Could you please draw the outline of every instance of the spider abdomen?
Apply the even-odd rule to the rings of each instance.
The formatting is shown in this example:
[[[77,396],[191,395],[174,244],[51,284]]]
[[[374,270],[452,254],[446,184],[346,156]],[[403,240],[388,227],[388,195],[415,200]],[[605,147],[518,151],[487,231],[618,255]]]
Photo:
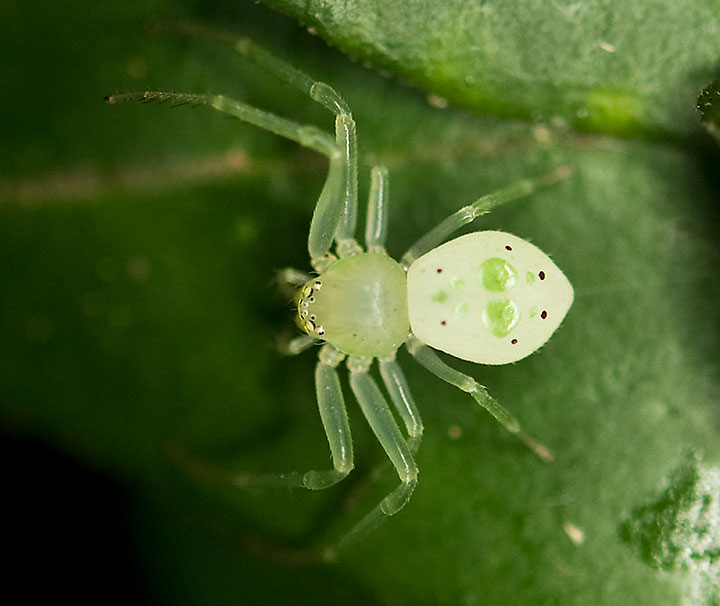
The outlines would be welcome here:
[[[481,231],[461,236],[430,251],[415,261],[408,270],[408,300],[412,332],[422,342],[456,357],[478,363],[495,365],[515,362],[531,354],[543,345],[562,322],[573,301],[573,289],[564,274],[543,251],[519,237],[499,231]]]

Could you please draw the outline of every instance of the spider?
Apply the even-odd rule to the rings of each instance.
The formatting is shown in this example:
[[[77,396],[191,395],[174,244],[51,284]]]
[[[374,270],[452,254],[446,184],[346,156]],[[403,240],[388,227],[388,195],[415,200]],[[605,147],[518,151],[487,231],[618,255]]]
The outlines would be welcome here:
[[[553,460],[550,451],[523,430],[517,419],[490,396],[481,384],[443,362],[433,349],[476,363],[495,365],[516,362],[540,348],[560,325],[573,302],[573,289],[567,278],[545,253],[519,237],[499,231],[478,231],[444,242],[455,230],[495,208],[568,176],[566,166],[543,178],[524,181],[485,196],[453,213],[413,244],[397,262],[385,250],[388,221],[388,172],[383,166],[372,167],[364,250],[355,239],[357,211],[357,149],[356,126],[347,103],[332,87],[308,76],[244,37],[231,41],[235,51],[306,94],[335,116],[335,136],[318,128],[297,123],[221,95],[177,93],[157,91],[131,92],[105,97],[110,104],[132,101],[204,105],[313,149],[329,158],[329,170],[310,223],[308,250],[315,276],[291,268],[281,272],[284,281],[296,288],[297,323],[303,333],[288,344],[290,353],[298,353],[320,343],[315,379],[318,408],[332,456],[332,469],[238,478],[236,485],[271,484],[317,490],[331,487],[346,478],[354,467],[351,434],[338,372],[339,365],[345,360],[351,389],[370,426],[397,473],[400,483],[342,539],[339,546],[369,531],[385,519],[399,512],[408,502],[417,484],[418,472],[414,457],[424,431],[421,417],[395,354],[401,346],[434,375],[469,394],[472,398],[544,460]],[[402,432],[391,409],[370,370],[375,359],[387,394],[408,435]]]

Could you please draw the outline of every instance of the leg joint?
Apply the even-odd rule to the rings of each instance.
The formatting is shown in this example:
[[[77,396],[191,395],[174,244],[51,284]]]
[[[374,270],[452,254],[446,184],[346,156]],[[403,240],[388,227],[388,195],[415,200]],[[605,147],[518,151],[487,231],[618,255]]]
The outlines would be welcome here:
[[[327,365],[333,368],[336,368],[344,358],[346,355],[339,351],[329,344],[326,344],[321,348],[318,356],[320,363]]]
[[[352,373],[368,373],[372,362],[372,358],[368,358],[351,356],[347,360],[347,366],[348,370]]]
[[[392,516],[403,508],[409,500],[417,484],[417,478],[410,478],[399,486],[379,504],[380,511],[386,516]]]
[[[475,392],[482,391],[481,386],[475,380],[470,377],[465,376],[460,382],[459,380],[457,387],[463,391],[467,393],[471,394]]]
[[[310,97],[325,107],[330,111],[337,115],[351,115],[350,110],[346,103],[334,89],[325,83],[317,81],[310,88]]]
[[[321,490],[333,486],[346,478],[350,471],[343,471],[336,469],[331,470],[321,471],[310,471],[304,474],[302,482],[303,482],[304,487],[310,490]]]

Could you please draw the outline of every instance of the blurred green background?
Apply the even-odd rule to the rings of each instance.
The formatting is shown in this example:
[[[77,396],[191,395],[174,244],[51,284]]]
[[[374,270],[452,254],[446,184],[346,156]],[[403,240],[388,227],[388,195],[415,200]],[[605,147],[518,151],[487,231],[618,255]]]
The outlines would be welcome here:
[[[2,67],[0,173],[0,414],[6,487],[3,506],[11,559],[6,591],[87,602],[120,599],[157,604],[467,604],[660,605],[719,604],[717,560],[681,532],[692,557],[709,565],[702,575],[680,559],[658,565],[657,552],[672,543],[683,513],[699,502],[718,505],[718,486],[691,482],[675,470],[690,467],[711,478],[718,465],[720,315],[718,299],[720,157],[715,143],[702,129],[695,99],[718,72],[720,15],[715,1],[618,3],[468,2],[267,2],[278,11],[250,2],[8,2],[0,7]],[[369,166],[380,161],[389,167],[391,195],[389,252],[395,256],[452,211],[501,186],[571,163],[575,174],[563,183],[483,217],[472,228],[502,229],[531,240],[551,255],[576,287],[576,302],[562,328],[540,352],[514,365],[494,368],[451,362],[480,381],[557,456],[550,466],[537,460],[464,395],[427,374],[403,351],[399,355],[423,415],[427,433],[418,456],[421,483],[408,507],[332,566],[306,558],[308,547],[340,536],[397,483],[388,470],[376,483],[369,477],[384,455],[348,396],[358,468],[345,483],[324,493],[238,491],[226,479],[234,471],[293,471],[329,465],[329,453],[314,402],[312,351],[291,359],[277,354],[276,342],[295,335],[290,305],[274,284],[274,271],[289,265],[308,270],[305,244],[312,208],[323,183],[327,163],[314,153],[203,108],[104,104],[105,94],[139,89],[220,92],[305,123],[332,128],[323,109],[216,44],[149,33],[148,24],[183,18],[248,36],[343,93],[354,112],[360,140],[361,200],[367,196]],[[646,511],[669,493],[663,526]]]

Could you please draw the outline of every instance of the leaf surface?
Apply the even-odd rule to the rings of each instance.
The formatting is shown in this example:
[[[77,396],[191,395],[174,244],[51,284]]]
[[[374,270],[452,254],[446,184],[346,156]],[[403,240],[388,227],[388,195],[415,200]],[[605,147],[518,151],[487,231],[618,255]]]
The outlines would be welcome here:
[[[717,153],[703,136],[695,103],[719,56],[709,36],[720,20],[709,1],[691,10],[670,2],[610,3],[443,3],[345,2],[271,3],[321,33],[336,49],[263,6],[156,2],[95,6],[78,0],[47,10],[12,2],[0,9],[7,33],[0,42],[12,94],[0,96],[0,117],[13,144],[0,147],[0,416],[8,436],[29,437],[115,479],[124,491],[132,557],[149,601],[172,604],[285,603],[676,605],[688,591],[678,572],[657,573],[622,540],[621,526],[631,511],[653,502],[692,448],[710,469],[718,466],[720,314]],[[418,457],[420,484],[409,506],[331,566],[305,562],[302,549],[340,535],[396,485],[390,470],[373,483],[369,475],[384,456],[348,393],[357,469],[345,483],[324,493],[245,493],[227,481],[233,471],[301,471],[330,465],[315,401],[312,351],[291,359],[276,354],[275,341],[295,335],[290,304],[274,285],[274,271],[287,265],[307,270],[306,236],[312,210],[325,178],[326,160],[296,145],[203,108],[104,104],[107,93],[146,89],[222,93],[301,122],[332,129],[332,117],[315,103],[210,41],[146,33],[146,24],[170,19],[198,21],[251,37],[342,93],[355,113],[360,141],[361,201],[367,197],[369,168],[380,161],[390,169],[390,254],[396,257],[442,218],[487,192],[570,164],[571,178],[478,220],[472,229],[502,229],[530,240],[553,257],[575,286],[576,301],[560,331],[538,353],[517,364],[491,368],[447,360],[479,380],[556,454],[552,465],[538,460],[462,393],[426,374],[403,350],[398,354],[423,416],[426,432]],[[41,490],[27,494],[26,510],[42,505],[43,519],[69,523]],[[345,57],[339,49],[390,73],[389,79]],[[27,524],[17,545],[32,543],[34,524]],[[67,560],[60,549],[53,566]]]

